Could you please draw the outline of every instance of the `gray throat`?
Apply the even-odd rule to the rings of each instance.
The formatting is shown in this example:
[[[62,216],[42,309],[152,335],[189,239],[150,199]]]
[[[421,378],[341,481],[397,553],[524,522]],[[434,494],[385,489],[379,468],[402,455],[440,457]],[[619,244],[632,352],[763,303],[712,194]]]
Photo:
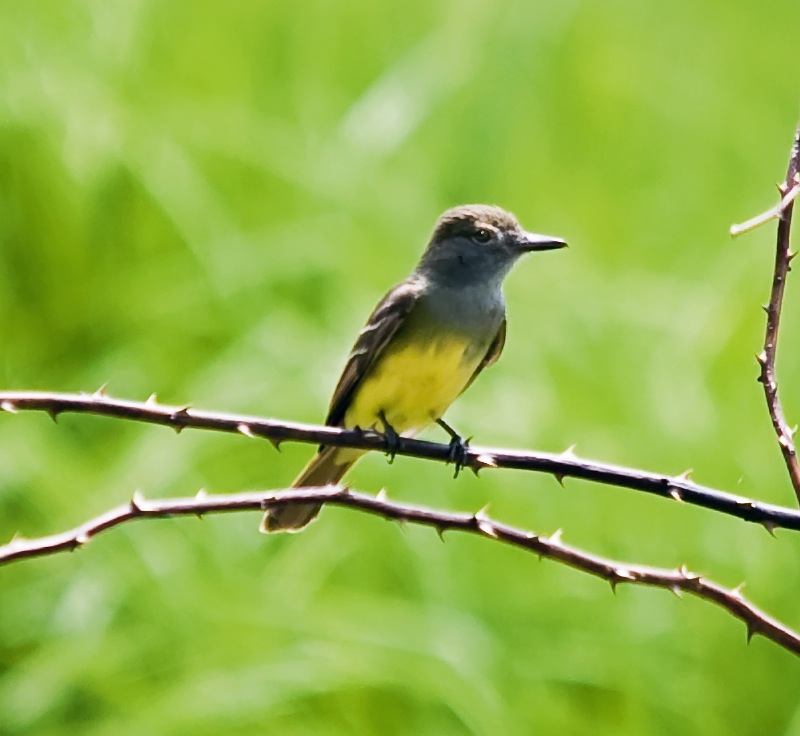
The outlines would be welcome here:
[[[492,339],[499,329],[505,314],[505,302],[500,279],[493,283],[484,282],[469,284],[450,284],[444,285],[427,279],[420,297],[421,305],[437,324],[455,332],[473,337],[479,340]]]

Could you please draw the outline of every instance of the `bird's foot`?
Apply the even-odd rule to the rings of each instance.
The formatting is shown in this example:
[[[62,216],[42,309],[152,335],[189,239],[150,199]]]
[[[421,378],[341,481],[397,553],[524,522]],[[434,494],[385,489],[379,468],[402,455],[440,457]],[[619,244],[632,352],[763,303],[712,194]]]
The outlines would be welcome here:
[[[461,470],[467,465],[468,459],[470,438],[464,439],[448,424],[440,418],[435,421],[450,435],[450,440],[448,454],[446,462],[454,464],[454,478],[457,478]]]
[[[381,411],[378,416],[383,426],[383,433],[386,440],[386,452],[389,464],[393,463],[394,459],[402,444],[402,438],[387,420],[383,411]]]

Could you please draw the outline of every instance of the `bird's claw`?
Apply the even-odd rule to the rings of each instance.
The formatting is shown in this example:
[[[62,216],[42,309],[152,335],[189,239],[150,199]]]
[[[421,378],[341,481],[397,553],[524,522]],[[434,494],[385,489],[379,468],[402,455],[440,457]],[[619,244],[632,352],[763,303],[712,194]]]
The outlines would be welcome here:
[[[469,444],[472,438],[463,439],[450,425],[441,418],[437,418],[435,422],[449,434],[450,438],[448,453],[446,460],[447,464],[453,463],[455,468],[454,478],[457,478],[461,470],[468,465]]]
[[[471,438],[464,439],[458,435],[451,436],[446,463],[454,465],[454,478],[457,478],[461,471],[468,464],[469,445]]]
[[[467,464],[468,460],[469,446],[470,438],[464,439],[459,436],[456,436],[450,439],[447,462],[454,464],[454,478],[457,478],[461,471]]]
[[[388,457],[388,463],[392,464],[396,456],[397,452],[401,449],[402,441],[401,437],[387,420],[384,413],[380,412],[379,417],[383,425],[383,432],[386,442],[386,454]]]

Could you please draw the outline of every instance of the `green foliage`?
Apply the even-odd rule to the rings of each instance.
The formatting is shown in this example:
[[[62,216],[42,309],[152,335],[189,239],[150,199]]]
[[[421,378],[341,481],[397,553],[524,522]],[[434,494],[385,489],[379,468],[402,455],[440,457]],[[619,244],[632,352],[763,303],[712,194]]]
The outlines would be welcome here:
[[[91,391],[107,380],[112,395],[142,399],[155,390],[163,401],[309,421],[321,420],[342,360],[374,301],[410,270],[439,211],[454,204],[484,200],[509,207],[529,229],[565,236],[572,249],[523,261],[508,283],[509,339],[505,355],[453,409],[448,418],[478,443],[559,450],[575,442],[580,455],[671,473],[693,467],[698,481],[791,506],[793,500],[755,379],[774,241],[772,226],[730,242],[727,227],[772,204],[797,116],[796,15],[786,2],[544,3],[481,0],[425,2],[191,3],[172,0],[0,3],[0,386]],[[0,734],[475,733],[800,734],[799,662],[763,639],[746,646],[744,626],[704,603],[622,586],[614,597],[602,582],[484,541],[397,527],[344,510],[328,509],[306,534],[261,538],[256,515],[133,524],[110,533],[79,553],[0,568]],[[563,526],[566,541],[624,560],[690,568],[733,586],[745,578],[749,597],[796,628],[800,536],[778,532],[778,540],[740,522],[621,490],[506,471],[451,482],[448,469],[400,458],[392,465],[370,456],[351,475],[355,486],[435,506],[474,510],[490,501],[493,516],[546,533]],[[0,416],[0,537],[39,535],[67,528],[126,499],[138,486],[147,496],[283,487],[311,452],[290,446],[278,454],[266,443],[81,417],[61,417],[58,426],[34,416]],[[789,284],[778,370],[788,415],[800,417],[798,283]]]

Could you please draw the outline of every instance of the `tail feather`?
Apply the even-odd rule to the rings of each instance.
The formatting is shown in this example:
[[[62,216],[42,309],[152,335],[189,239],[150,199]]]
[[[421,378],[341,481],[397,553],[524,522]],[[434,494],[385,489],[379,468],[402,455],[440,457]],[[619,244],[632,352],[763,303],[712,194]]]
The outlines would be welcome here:
[[[352,458],[352,451],[347,452],[348,457],[344,459],[340,448],[324,447],[315,455],[292,484],[292,488],[323,486],[339,482],[358,458]],[[262,533],[282,532],[296,532],[301,530],[316,517],[321,507],[319,504],[304,504],[279,506],[266,511],[260,527]]]

